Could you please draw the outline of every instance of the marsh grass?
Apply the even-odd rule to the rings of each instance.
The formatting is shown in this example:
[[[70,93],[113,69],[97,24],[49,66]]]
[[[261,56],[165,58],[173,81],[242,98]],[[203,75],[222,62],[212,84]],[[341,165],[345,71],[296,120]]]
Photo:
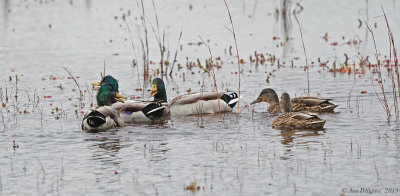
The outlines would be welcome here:
[[[198,102],[199,104],[197,108],[198,118],[197,117],[198,124],[200,128],[204,128],[204,120],[203,115],[204,117],[203,110],[203,102],[200,101]],[[200,90],[201,96],[202,98],[205,86],[204,82],[205,78],[204,73],[203,73],[201,86]]]
[[[363,22],[366,24],[368,30],[372,36],[375,50],[375,57],[376,59],[378,72],[377,73],[379,79],[377,83],[380,88],[381,92],[381,97],[376,91],[374,87],[374,91],[386,114],[387,121],[390,121],[391,117],[391,111],[394,107],[395,119],[398,120],[399,118],[399,107],[398,100],[400,97],[400,78],[398,64],[397,51],[395,45],[394,38],[385,12],[383,6],[381,6],[384,17],[386,23],[389,42],[389,58],[387,62],[388,64],[388,73],[391,80],[392,93],[393,97],[393,104],[394,105],[390,106],[387,98],[382,75],[381,70],[381,65],[382,67],[381,61],[379,58],[379,54],[378,52],[374,33],[366,21]],[[391,64],[394,61],[394,72],[391,65]],[[372,84],[375,81],[372,79]]]
[[[129,34],[129,38],[133,52],[132,69],[133,73],[137,72],[138,81],[139,85],[142,89],[146,89],[153,77],[159,76],[164,80],[164,76],[168,75],[168,70],[171,79],[175,62],[177,61],[178,51],[182,35],[182,29],[179,35],[178,45],[173,58],[172,67],[170,71],[168,69],[171,65],[170,59],[172,53],[169,49],[169,44],[166,29],[162,30],[162,24],[160,20],[156,6],[156,2],[153,0],[151,2],[154,13],[154,24],[152,20],[147,12],[146,1],[138,0],[136,2],[137,12],[136,10],[138,20],[140,21],[132,23],[133,29],[129,23],[129,18],[124,15],[123,19]],[[154,44],[156,45],[160,54],[160,60],[154,61],[150,59],[150,48]],[[142,97],[145,97],[146,90],[141,90]],[[131,38],[134,31],[135,39]],[[155,39],[152,39],[151,34],[152,32]],[[143,85],[141,81],[143,78]],[[137,46],[135,42],[138,42]],[[152,65],[156,65],[156,68]]]
[[[143,90],[145,86],[141,85],[140,75],[139,66],[137,65],[138,59],[137,60],[137,55],[134,43],[132,37],[132,33],[129,25],[125,18],[124,20],[129,34],[129,38],[131,43],[133,53],[132,68],[132,74],[134,75],[135,69],[136,67],[137,76],[137,80],[139,85]],[[144,91],[142,91],[142,97],[144,97]]]
[[[391,66],[392,58],[393,58],[394,63],[395,73],[391,70],[390,74],[392,81],[392,87],[394,99],[393,105],[395,112],[396,120],[400,119],[399,118],[399,111],[398,98],[400,98],[400,78],[398,65],[397,50],[395,45],[393,33],[392,32],[384,9],[382,5],[381,6],[384,16],[387,27],[387,31],[389,40],[389,50],[390,48],[389,55],[389,67]],[[394,74],[396,75],[394,77],[393,73]],[[397,85],[397,90],[396,87],[396,83]]]
[[[384,84],[381,82],[379,83],[378,81],[378,84],[381,90],[382,94],[383,97],[379,96],[375,89],[375,93],[378,99],[386,113],[387,119],[389,121],[391,116],[390,112],[390,108],[386,97]],[[378,71],[377,74],[380,81],[384,81],[382,79],[381,68],[381,64],[378,55],[375,38],[374,34],[372,30],[366,22],[366,25],[368,29],[372,36],[374,44],[375,50],[375,56],[377,63],[377,67]],[[372,82],[373,84],[373,79]]]
[[[169,71],[169,75],[172,79],[172,75],[174,67],[174,66],[177,60],[178,51],[180,44],[182,36],[182,28],[179,35],[179,37],[177,47],[175,51],[174,57],[171,68],[170,73]]]
[[[307,73],[307,93],[309,97],[310,94],[310,88],[309,75],[309,71],[308,60],[305,46],[303,36],[302,30],[301,26],[297,17],[297,16],[296,12],[294,15],[297,23],[298,24],[301,37],[303,49],[305,56],[306,66],[305,66]]]
[[[149,55],[149,43],[147,26],[145,10],[144,4],[143,0],[139,1],[141,2],[136,1],[137,8],[139,9],[138,13],[141,15],[137,16],[140,18],[140,25],[138,24],[134,24],[135,28],[135,32],[138,39],[141,47],[141,51],[139,50],[141,52],[143,67],[143,88],[145,87],[148,82],[147,81],[149,78],[149,66],[150,62]],[[125,21],[129,34],[132,47],[134,54],[133,67],[134,67],[139,63],[136,59],[136,54],[133,40],[131,36],[131,31],[127,21]],[[138,73],[139,75],[139,70]]]
[[[142,18],[141,16],[142,22],[142,24],[144,28],[144,33],[145,49],[143,46],[143,51],[144,69],[145,71],[144,74],[146,80],[149,76],[149,56],[149,48],[148,33],[146,19],[145,10],[143,0],[141,0]],[[142,40],[141,42],[143,42]]]
[[[155,14],[156,25],[157,27],[157,33],[153,25],[150,24],[152,28],[153,32],[158,43],[157,45],[158,45],[160,52],[160,59],[161,76],[163,79],[164,75],[164,56],[166,51],[165,42],[165,30],[163,30],[163,33],[161,38],[159,23],[158,16],[154,0],[152,0],[152,3]]]
[[[217,93],[216,98],[218,101],[218,114],[220,114],[220,100],[218,96],[218,89],[216,79],[216,75],[214,69],[214,65],[212,52],[208,44],[203,40],[201,36],[200,37],[200,38],[203,43],[207,48],[209,52],[210,56],[210,60],[208,68],[211,70],[211,73],[213,81],[213,86],[216,93]]]
[[[162,32],[162,36],[160,32],[160,27],[159,20],[156,7],[154,0],[152,0],[152,3],[155,17],[156,27],[156,29],[150,22],[150,25],[155,36],[160,53],[160,63],[159,61],[160,67],[160,72],[161,78],[162,78],[168,74],[168,69],[171,65],[170,58],[171,52],[169,46],[169,42],[167,41],[168,43],[166,47],[166,40],[169,40],[166,36],[166,32],[165,28]],[[177,46],[175,51],[171,69],[169,72],[169,76],[172,77],[173,70],[176,60],[177,60],[178,50],[180,43],[182,35],[182,29],[181,29],[178,40]],[[158,75],[158,72],[156,72],[156,75]]]
[[[240,63],[241,65],[239,54],[237,42],[236,35],[234,27],[233,22],[229,8],[228,4],[227,4],[226,0],[224,0],[225,5],[227,9],[228,14],[232,29],[231,31],[233,35],[234,41],[235,42],[236,54],[238,66],[238,97],[241,97],[240,91],[241,83],[241,77],[240,79],[241,72]],[[237,101],[238,114],[240,114],[240,98],[238,102]]]
[[[70,75],[73,80],[79,91],[79,108],[83,108],[83,91],[81,89],[79,84],[76,79],[69,70],[65,67],[63,67],[66,72]]]
[[[85,80],[85,85],[87,93],[88,92],[90,103],[90,107],[93,107],[94,105],[94,89],[90,87],[92,86],[90,84],[89,86]]]

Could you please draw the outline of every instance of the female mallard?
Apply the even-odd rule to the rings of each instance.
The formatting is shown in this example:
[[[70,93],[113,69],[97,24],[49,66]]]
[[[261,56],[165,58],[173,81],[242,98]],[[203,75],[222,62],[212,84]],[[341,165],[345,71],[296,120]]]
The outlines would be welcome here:
[[[326,121],[313,114],[309,114],[298,112],[291,112],[292,107],[290,98],[289,94],[285,93],[284,92],[281,96],[280,108],[283,113],[282,115],[281,115],[272,122],[272,127],[280,129],[323,129],[323,127]]]
[[[106,131],[114,127],[119,127],[124,126],[124,121],[122,120],[118,111],[109,106],[103,106],[96,109],[92,109],[87,112],[84,117],[81,126],[82,130],[83,130],[87,132],[95,132]]]
[[[291,100],[292,104],[291,103],[292,107],[291,110],[295,112],[304,111],[314,112],[319,113],[333,113],[335,108],[338,106],[333,104],[329,102],[331,99],[327,99],[312,97],[297,97],[299,98],[294,98]],[[271,114],[276,114],[280,112],[281,111],[278,97],[276,93],[273,89],[269,88],[267,88],[262,90],[262,91],[257,99],[250,103],[250,105],[261,102],[265,102],[269,103],[268,112]]]
[[[167,108],[164,114],[177,115],[190,115],[207,114],[211,114],[221,112],[231,112],[233,108],[239,100],[237,93],[233,92],[199,92],[197,93],[192,93],[175,97],[171,102],[167,104]],[[166,103],[167,101],[167,97],[165,87],[163,80],[159,78],[155,78],[149,91],[151,91],[150,96],[153,96],[155,102]]]

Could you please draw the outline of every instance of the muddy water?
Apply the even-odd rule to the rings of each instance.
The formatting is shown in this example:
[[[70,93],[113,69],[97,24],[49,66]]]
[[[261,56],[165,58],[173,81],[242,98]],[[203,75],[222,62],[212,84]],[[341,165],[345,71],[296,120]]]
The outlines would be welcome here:
[[[383,59],[388,52],[388,40],[379,2],[375,1],[321,1],[291,2],[287,7],[287,15],[282,17],[282,2],[240,1],[229,2],[238,38],[239,52],[245,63],[242,67],[240,113],[208,116],[173,117],[163,124],[138,124],[95,134],[84,133],[80,128],[82,112],[86,111],[93,100],[93,93],[88,84],[99,79],[105,62],[107,72],[120,80],[120,93],[142,99],[148,99],[147,95],[134,89],[143,88],[142,53],[138,32],[144,37],[141,12],[135,1],[120,1],[116,4],[105,1],[20,1],[0,0],[0,56],[2,101],[5,102],[6,91],[9,98],[5,108],[1,107],[0,158],[0,195],[13,195],[192,195],[185,187],[196,181],[196,195],[318,195],[323,194],[336,195],[363,188],[385,193],[385,188],[399,188],[399,128],[396,122],[387,123],[385,114],[374,92],[380,89],[371,85],[371,78],[377,78],[367,69],[364,75],[330,73],[326,67],[319,67],[318,58],[332,68],[334,61],[342,65],[347,54],[351,64],[366,56],[374,63],[372,38],[367,32],[365,24],[360,25],[359,20],[366,20],[375,32],[377,47]],[[234,44],[231,32],[226,28],[231,28],[223,1],[183,1],[155,1],[161,35],[165,29],[165,44],[170,52],[169,61],[172,62],[182,28],[183,32],[177,59],[183,68],[178,71],[176,64],[171,78],[166,79],[169,99],[190,90],[199,92],[202,81],[206,90],[212,90],[212,78],[197,67],[186,69],[186,62],[200,60],[203,64],[210,55],[206,46],[196,44],[201,41],[199,36],[208,43],[214,57],[221,57],[224,63],[221,69],[216,70],[218,89],[238,90],[237,63],[229,51]],[[339,105],[337,113],[320,116],[327,121],[324,131],[282,131],[270,128],[275,117],[265,113],[267,104],[260,104],[253,107],[247,106],[264,87],[276,88],[278,95],[286,91],[292,96],[304,95],[307,90],[304,53],[298,26],[292,11],[296,11],[302,29],[310,70],[310,95],[330,97]],[[160,57],[154,32],[158,32],[152,2],[144,2],[149,42],[149,52],[152,61],[159,61]],[[397,1],[384,1],[383,4],[396,39],[399,40],[399,6]],[[257,65],[248,59],[255,52],[274,55],[277,61]],[[79,95],[77,86],[63,67],[71,71],[83,92],[84,108],[79,108]],[[150,69],[153,74],[159,66],[152,63]],[[131,66],[134,58],[140,66]],[[321,38],[328,33],[328,42]],[[385,86],[390,90],[390,84],[386,81]],[[265,81],[271,72],[269,83]]]

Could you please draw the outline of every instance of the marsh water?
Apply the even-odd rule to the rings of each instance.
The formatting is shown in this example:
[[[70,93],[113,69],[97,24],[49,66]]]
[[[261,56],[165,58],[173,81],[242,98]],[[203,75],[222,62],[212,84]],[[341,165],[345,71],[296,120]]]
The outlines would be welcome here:
[[[389,53],[389,41],[381,4],[385,11],[396,41],[400,40],[400,1],[348,0],[315,1],[246,1],[232,0],[228,2],[235,29],[240,58],[244,61],[239,72],[237,64],[235,46],[228,14],[223,0],[188,1],[184,0],[154,1],[155,9],[151,1],[139,1],[73,0],[69,1],[49,0],[28,0],[22,1],[0,0],[0,85],[2,95],[0,145],[0,195],[251,195],[354,195],[385,194],[389,188],[400,188],[400,147],[398,122],[392,118],[389,122],[377,96],[382,96],[379,86],[372,84],[377,77],[370,68],[349,73],[329,72],[335,63],[339,68],[349,56],[348,63],[359,67],[360,59],[368,58],[372,65],[376,63],[373,40],[363,21],[367,21],[374,33],[378,52],[383,60]],[[172,116],[167,122],[150,124],[136,124],[100,133],[86,133],[79,128],[83,115],[95,100],[89,83],[99,81],[102,71],[119,79],[120,93],[136,99],[149,100],[143,76],[143,55],[142,40],[145,48],[145,25],[147,29],[149,56],[151,61],[150,74],[154,77],[159,69],[160,51],[156,35],[162,40],[165,31],[165,59],[169,62],[168,73],[177,50],[177,58],[171,76],[164,77],[169,100],[188,91],[213,90],[213,77],[199,66],[186,66],[192,62],[198,64],[197,58],[205,67],[205,60],[210,58],[210,52],[201,39],[208,45],[216,62],[222,66],[215,71],[218,90],[238,90],[238,73],[241,77],[240,88],[241,102],[232,113],[187,117]],[[304,95],[308,92],[306,63],[310,66],[309,75],[310,95],[331,98],[333,103],[338,104],[337,113],[320,115],[327,122],[323,131],[278,130],[271,128],[271,121],[277,117],[266,113],[268,104],[249,105],[265,87],[274,88],[278,94],[288,92],[292,97]],[[390,104],[392,99],[390,78],[382,74]],[[251,63],[249,57],[255,58],[255,53],[264,55],[267,60],[262,63]],[[307,60],[304,53],[299,24],[302,31]],[[76,84],[64,67],[76,78]],[[79,87],[83,93],[81,106]]]

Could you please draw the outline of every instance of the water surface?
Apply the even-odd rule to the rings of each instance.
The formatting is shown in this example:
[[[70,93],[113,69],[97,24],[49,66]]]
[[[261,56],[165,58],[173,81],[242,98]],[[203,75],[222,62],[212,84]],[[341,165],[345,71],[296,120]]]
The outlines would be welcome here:
[[[382,58],[389,53],[387,31],[380,4],[384,7],[395,36],[395,41],[399,40],[399,6],[397,1],[299,1],[290,1],[286,18],[282,16],[282,1],[228,1],[238,39],[239,55],[246,63],[242,65],[240,114],[236,112],[220,115],[173,117],[162,124],[138,124],[95,134],[83,132],[80,128],[83,112],[88,110],[95,94],[88,84],[98,81],[106,63],[106,72],[119,80],[121,93],[141,99],[150,99],[137,88],[144,88],[141,45],[138,34],[144,37],[140,6],[134,1],[111,2],[107,1],[18,1],[0,0],[0,41],[1,91],[4,102],[6,90],[10,98],[5,108],[1,108],[0,157],[0,195],[192,195],[184,188],[194,181],[200,189],[195,193],[201,195],[339,195],[346,189],[399,187],[399,128],[395,121],[387,122],[385,113],[376,97],[375,90],[380,93],[379,88],[370,84],[375,77],[367,68],[365,74],[334,74],[318,64],[318,58],[332,68],[334,60],[339,65],[344,63],[346,54],[350,58],[349,63],[356,63],[367,56],[374,63],[374,45],[364,23],[360,25],[359,20],[368,22],[374,31],[378,49]],[[214,58],[219,57],[224,61],[222,68],[215,70],[219,90],[238,90],[238,71],[235,57],[229,54],[230,47],[235,45],[224,1],[180,1],[155,1],[157,15],[159,20],[160,36],[165,29],[165,42],[171,63],[177,47],[178,57],[172,76],[165,79],[169,100],[188,91],[199,91],[204,80],[204,90],[213,90],[212,77],[199,68],[186,69],[186,62],[200,60],[204,66],[210,55],[200,38],[207,42]],[[302,30],[310,71],[310,95],[333,98],[333,102],[340,105],[336,114],[321,115],[327,122],[323,131],[283,131],[270,128],[274,117],[266,113],[267,103],[248,107],[263,88],[272,87],[280,94],[286,91],[293,97],[307,94],[307,76],[304,70],[305,58],[299,28],[292,11],[296,11]],[[150,60],[159,63],[160,53],[155,36],[158,32],[152,2],[144,3],[148,31]],[[256,52],[267,56],[272,54],[278,60],[261,64],[250,63],[249,56]],[[79,108],[79,90],[64,68],[71,70],[83,92],[84,108]],[[150,66],[151,75],[161,67],[155,63]],[[390,99],[390,82],[385,82]],[[326,32],[329,37],[327,42],[322,38]],[[178,45],[179,34],[182,29],[182,39]],[[139,65],[131,66],[134,58]],[[178,71],[178,62],[184,67]],[[346,44],[349,40],[358,44]]]

